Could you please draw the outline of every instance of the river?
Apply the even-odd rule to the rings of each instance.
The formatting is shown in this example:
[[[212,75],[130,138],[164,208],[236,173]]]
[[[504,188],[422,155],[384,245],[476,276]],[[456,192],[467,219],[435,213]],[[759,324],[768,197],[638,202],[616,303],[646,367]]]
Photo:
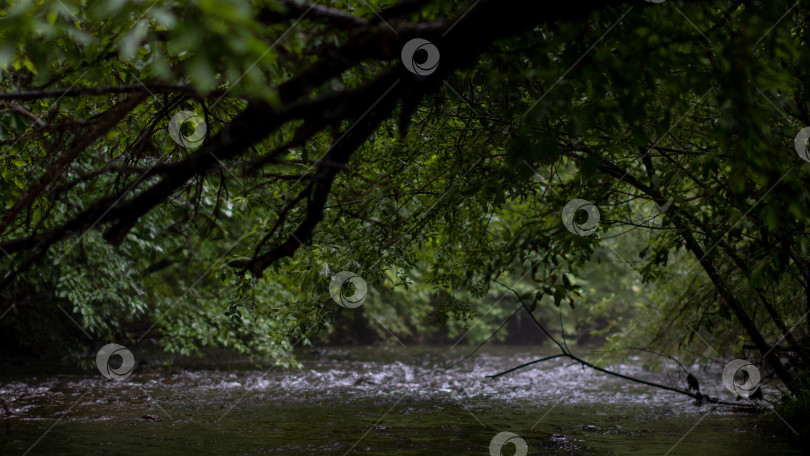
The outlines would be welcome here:
[[[557,455],[753,455],[802,454],[798,445],[786,436],[786,426],[772,416],[757,416],[718,408],[694,406],[689,398],[582,369],[558,358],[494,380],[484,377],[550,353],[530,347],[487,347],[472,358],[454,365],[470,348],[424,347],[324,347],[299,351],[302,369],[263,369],[243,359],[174,364],[170,369],[156,358],[142,363],[128,380],[117,382],[103,378],[98,372],[60,373],[44,368],[22,373],[6,368],[0,375],[0,394],[13,413],[0,419],[0,455],[180,455],[488,455],[495,436],[511,442],[503,446],[502,454]],[[665,383],[678,381],[676,372],[646,372],[636,358],[612,367],[625,373]],[[703,391],[733,401],[731,394],[723,390],[719,371],[700,372]]]

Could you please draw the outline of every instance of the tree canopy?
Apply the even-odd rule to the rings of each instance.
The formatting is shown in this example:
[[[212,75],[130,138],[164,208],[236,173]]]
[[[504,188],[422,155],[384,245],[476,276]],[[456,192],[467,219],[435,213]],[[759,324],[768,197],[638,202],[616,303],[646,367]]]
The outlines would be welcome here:
[[[729,357],[750,345],[764,370],[797,394],[808,362],[806,314],[810,311],[809,157],[808,6],[790,1],[627,1],[540,2],[523,0],[306,2],[217,0],[132,2],[117,0],[28,0],[0,7],[0,249],[3,338],[28,347],[101,338],[159,339],[169,349],[186,353],[221,345],[286,360],[291,346],[315,340],[343,319],[367,318],[380,334],[413,341],[442,329],[447,337],[483,341],[515,314],[529,312],[559,333],[589,325],[594,334],[609,335],[616,347],[634,344],[701,357]],[[330,281],[340,270],[355,273],[370,288],[364,306],[344,311],[330,298]]]

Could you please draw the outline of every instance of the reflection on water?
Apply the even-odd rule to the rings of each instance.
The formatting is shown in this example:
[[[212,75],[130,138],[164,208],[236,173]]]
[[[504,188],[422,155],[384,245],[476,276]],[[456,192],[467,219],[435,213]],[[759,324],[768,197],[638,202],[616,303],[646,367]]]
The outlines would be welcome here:
[[[128,381],[116,382],[102,378],[101,374],[0,376],[0,394],[14,414],[0,421],[0,454],[23,454],[36,442],[29,454],[246,454],[489,455],[490,440],[502,431],[514,432],[528,444],[529,454],[682,454],[743,455],[800,454],[799,449],[783,436],[783,429],[762,429],[759,418],[718,409],[694,407],[690,398],[594,373],[559,358],[492,381],[484,377],[547,354],[521,347],[492,347],[464,362],[448,368],[465,353],[441,347],[402,350],[364,347],[360,348],[323,348],[299,354],[304,367],[300,370],[261,370],[243,361],[216,369],[204,366],[166,371],[157,361],[140,366]],[[649,373],[633,362],[614,367],[621,372],[661,382],[679,381],[677,374]],[[726,398],[719,372],[702,373],[703,391]],[[502,454],[512,456],[515,447],[507,443]]]

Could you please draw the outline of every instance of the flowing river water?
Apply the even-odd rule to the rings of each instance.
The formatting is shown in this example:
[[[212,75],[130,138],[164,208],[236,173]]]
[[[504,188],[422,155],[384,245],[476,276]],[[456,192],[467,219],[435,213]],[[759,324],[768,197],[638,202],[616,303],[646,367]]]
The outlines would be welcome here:
[[[517,434],[500,454],[559,455],[755,455],[802,454],[799,446],[786,436],[786,426],[777,420],[708,406],[695,407],[690,398],[585,370],[562,359],[548,361],[494,380],[484,377],[550,353],[528,347],[488,347],[466,361],[447,368],[471,349],[439,347],[386,348],[382,347],[329,347],[299,352],[302,369],[261,369],[243,361],[161,368],[159,362],[142,363],[127,381],[117,382],[103,378],[98,372],[62,374],[45,370],[24,374],[10,372],[8,364],[0,374],[0,396],[8,405],[12,415],[0,414],[0,455],[261,455],[491,455],[490,443],[501,431]],[[680,381],[676,372],[646,372],[637,359],[613,366],[616,371],[664,383]],[[722,389],[719,370],[699,373],[703,391],[733,401],[731,394]],[[519,451],[524,441],[527,452]]]

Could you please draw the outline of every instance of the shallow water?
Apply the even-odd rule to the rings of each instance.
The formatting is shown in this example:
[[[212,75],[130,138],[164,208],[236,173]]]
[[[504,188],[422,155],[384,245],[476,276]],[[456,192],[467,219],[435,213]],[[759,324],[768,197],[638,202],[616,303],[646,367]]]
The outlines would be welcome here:
[[[243,361],[213,369],[206,367],[167,370],[142,366],[124,383],[105,379],[99,374],[0,374],[0,395],[8,404],[13,414],[0,420],[0,455],[45,454],[86,455],[104,454],[293,455],[333,454],[400,455],[490,455],[490,441],[500,432],[509,431],[523,439],[530,455],[636,454],[641,455],[750,455],[801,454],[799,447],[786,436],[782,426],[764,425],[761,417],[708,407],[695,407],[689,398],[588,371],[557,358],[495,380],[484,377],[549,353],[523,347],[489,347],[471,359],[450,368],[469,348],[425,347],[402,349],[362,347],[358,348],[324,348],[301,352],[302,370],[258,369]],[[669,381],[665,372],[644,372],[637,360],[613,367],[621,372],[665,383]],[[702,373],[702,391],[732,400],[730,393],[723,392],[719,372]],[[516,448],[508,443],[501,454],[512,456]],[[161,421],[142,418],[150,414]]]

